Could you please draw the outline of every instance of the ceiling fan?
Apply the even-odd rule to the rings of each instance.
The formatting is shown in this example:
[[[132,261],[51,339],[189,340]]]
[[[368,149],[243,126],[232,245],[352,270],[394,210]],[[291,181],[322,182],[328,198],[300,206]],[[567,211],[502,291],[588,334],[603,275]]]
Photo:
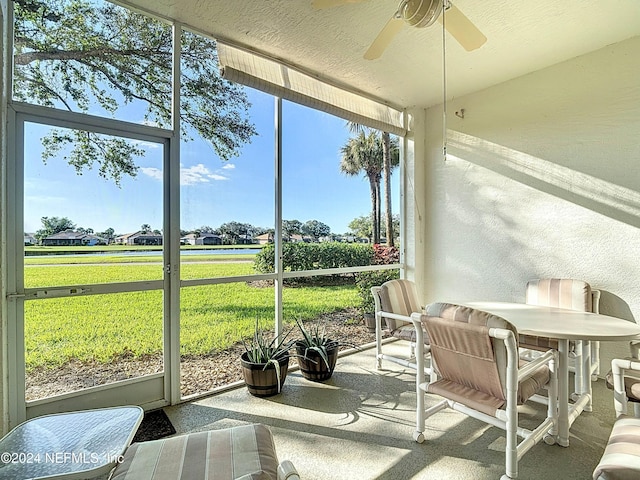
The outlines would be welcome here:
[[[449,0],[401,0],[397,10],[377,36],[364,55],[365,59],[372,60],[380,57],[396,35],[403,28],[405,23],[413,27],[422,28],[430,26],[438,19],[442,22],[443,3],[446,17],[444,24],[447,31],[469,52],[482,46],[487,40],[480,30],[457,8]],[[312,5],[315,10],[330,8],[350,3],[359,3],[365,0],[313,0]]]

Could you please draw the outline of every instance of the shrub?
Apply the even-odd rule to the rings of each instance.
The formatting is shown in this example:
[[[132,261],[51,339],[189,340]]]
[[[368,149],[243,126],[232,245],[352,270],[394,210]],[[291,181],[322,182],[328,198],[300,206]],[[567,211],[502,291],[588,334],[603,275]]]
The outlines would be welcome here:
[[[371,291],[371,287],[378,286],[387,281],[399,278],[399,269],[394,269],[392,270],[382,270],[363,272],[358,272],[356,275],[356,284],[358,295],[360,299],[360,305],[359,305],[362,314],[369,313],[374,313],[375,307],[375,303]]]
[[[283,268],[287,271],[294,271],[348,267],[369,265],[374,262],[374,249],[368,244],[351,244],[336,242],[310,243],[296,242],[283,244]],[[255,270],[261,273],[274,273],[275,248],[274,244],[267,245],[256,255],[254,265]]]

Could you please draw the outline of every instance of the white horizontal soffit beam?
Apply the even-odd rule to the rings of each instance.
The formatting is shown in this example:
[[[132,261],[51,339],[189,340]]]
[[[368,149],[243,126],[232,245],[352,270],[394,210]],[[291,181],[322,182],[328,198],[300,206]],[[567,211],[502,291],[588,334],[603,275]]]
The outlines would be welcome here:
[[[319,79],[267,58],[218,41],[217,46],[220,67],[223,78],[314,109],[319,110],[362,125],[402,136],[407,133],[403,123],[403,114],[400,110],[324,82]]]

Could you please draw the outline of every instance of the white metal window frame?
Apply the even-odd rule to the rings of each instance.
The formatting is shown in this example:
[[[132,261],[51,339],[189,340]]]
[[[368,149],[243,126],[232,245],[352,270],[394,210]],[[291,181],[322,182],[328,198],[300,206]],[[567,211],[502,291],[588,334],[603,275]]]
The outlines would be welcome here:
[[[11,69],[5,69],[5,87],[7,94],[6,165],[4,217],[7,221],[6,229],[7,241],[3,257],[6,263],[6,280],[7,332],[3,336],[6,352],[8,379],[4,393],[4,404],[8,406],[7,420],[11,428],[27,418],[46,413],[95,406],[97,397],[103,403],[118,403],[124,394],[131,399],[144,390],[158,392],[155,400],[139,402],[149,409],[182,401],[180,390],[180,288],[267,279],[274,279],[276,332],[282,332],[282,288],[284,280],[290,278],[402,268],[402,248],[400,264],[302,271],[282,271],[282,99],[275,96],[275,176],[274,181],[276,261],[275,273],[241,276],[180,280],[180,130],[179,115],[174,114],[172,128],[166,129],[12,101],[11,92]],[[24,288],[23,194],[24,122],[75,129],[162,144],[164,149],[163,160],[163,223],[165,235],[163,253],[164,275],[163,280],[51,287],[47,287],[48,296],[63,297],[155,290],[163,290],[164,294],[164,372],[25,403],[24,324],[24,301],[39,301],[43,288]],[[177,113],[180,103],[180,39],[182,28],[180,24],[172,23],[174,41],[172,109]],[[5,52],[12,52],[12,4],[9,0],[6,11]],[[404,232],[401,210],[401,237]],[[399,173],[403,179],[403,161]],[[406,113],[401,121],[406,124]]]
[[[135,125],[127,122],[22,103],[13,102],[9,111],[9,123],[12,127],[14,154],[9,157],[9,176],[16,180],[8,183],[8,197],[11,207],[8,217],[8,231],[13,233],[7,246],[9,263],[8,280],[8,356],[10,421],[12,425],[31,417],[57,411],[64,403],[75,409],[95,407],[97,396],[100,403],[117,402],[120,397],[135,398],[141,404],[151,407],[168,404],[171,396],[169,382],[175,369],[169,357],[170,352],[179,347],[179,339],[173,339],[170,314],[174,301],[172,292],[179,287],[172,273],[179,269],[179,237],[177,242],[170,235],[165,235],[163,250],[164,278],[159,280],[28,288],[24,288],[24,243],[23,239],[24,183],[24,124],[29,123],[85,131],[157,144],[163,146],[163,168],[165,183],[163,198],[164,228],[169,227],[172,214],[172,206],[167,197],[167,184],[174,183],[169,152],[174,141],[173,131],[142,125]],[[25,398],[24,302],[47,299],[130,292],[162,290],[164,307],[163,322],[164,372],[85,389],[79,391],[27,402]]]

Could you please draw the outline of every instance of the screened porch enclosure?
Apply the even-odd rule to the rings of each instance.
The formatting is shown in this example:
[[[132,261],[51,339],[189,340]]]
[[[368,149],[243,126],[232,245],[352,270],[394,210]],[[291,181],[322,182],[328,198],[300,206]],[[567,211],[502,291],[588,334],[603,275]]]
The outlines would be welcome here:
[[[178,25],[104,1],[94,2],[84,17],[67,1],[31,5],[8,3],[4,43],[12,46],[15,65],[7,118],[10,133],[6,191],[7,276],[8,302],[4,303],[8,328],[8,427],[49,412],[133,403],[151,409],[196,398],[237,384],[241,378],[238,357],[255,327],[278,333],[294,326],[296,320],[342,325],[340,335],[361,327],[356,342],[370,341],[362,324],[356,280],[361,271],[401,268],[398,260],[377,266],[370,233],[349,233],[347,223],[357,218],[367,226],[371,188],[355,169],[351,178],[340,171],[340,151],[351,135],[344,117],[361,125],[385,126],[367,115],[378,115],[374,102],[361,98],[366,108],[355,117],[345,108],[318,110],[247,87],[221,78],[215,40]],[[101,50],[112,52],[108,59],[92,53],[76,62],[74,45],[89,38]],[[389,189],[398,212],[400,183],[396,172]],[[290,250],[296,255],[319,256],[311,262],[294,262]],[[47,42],[56,42],[62,56],[45,52]],[[63,12],[79,25],[75,30],[60,21]],[[353,107],[359,97],[333,89],[332,95],[347,95]],[[399,243],[401,235],[397,212],[393,236]],[[322,222],[330,212],[339,212],[331,226]],[[139,48],[144,41],[154,43],[155,49]],[[105,35],[110,30],[123,32],[123,37]],[[395,122],[403,119],[401,112],[395,111]],[[38,42],[27,39],[27,30]]]
[[[635,260],[640,252],[640,178],[637,173],[640,93],[639,89],[640,13],[635,0],[622,0],[613,8],[595,0],[526,2],[459,0],[456,4],[487,37],[487,44],[471,53],[457,46],[437,25],[424,29],[403,28],[379,59],[367,62],[361,57],[398,5],[364,1],[316,11],[312,2],[254,2],[240,13],[231,2],[182,2],[178,10],[174,3],[133,0],[100,4],[132,7],[145,22],[155,18],[158,33],[168,47],[157,65],[175,65],[184,45],[216,38],[233,53],[220,62],[229,77],[265,90],[255,95],[268,99],[272,128],[260,131],[260,139],[270,137],[262,159],[271,168],[262,185],[239,192],[248,195],[254,191],[268,198],[274,239],[282,238],[283,220],[290,220],[287,205],[278,203],[287,193],[287,167],[307,155],[287,157],[282,135],[287,129],[286,109],[304,104],[338,116],[339,112],[375,117],[375,128],[399,129],[401,160],[394,206],[400,217],[401,274],[416,281],[425,301],[523,301],[526,282],[535,277],[581,278],[602,291],[601,312],[635,322],[640,311],[640,268]],[[190,160],[181,140],[181,120],[171,114],[180,109],[182,70],[173,68],[161,79],[165,91],[164,116],[127,118],[109,115],[92,104],[86,113],[66,112],[61,104],[38,106],[11,94],[10,56],[4,55],[2,145],[2,320],[6,339],[2,347],[7,380],[3,386],[5,428],[24,418],[61,406],[41,398],[29,407],[25,397],[26,358],[37,349],[23,337],[35,328],[38,308],[65,300],[74,305],[104,298],[116,305],[133,295],[148,298],[155,325],[152,339],[163,346],[157,371],[141,373],[153,393],[145,408],[180,403],[181,341],[187,338],[181,324],[191,293],[222,291],[227,284],[266,281],[272,290],[261,304],[276,329],[281,328],[288,297],[284,282],[287,278],[312,276],[317,272],[276,270],[265,274],[229,271],[213,276],[181,259],[181,245],[184,208],[204,199],[212,210],[221,196],[189,195],[181,182],[183,166],[194,179],[221,174]],[[25,209],[28,205],[24,147],[38,145],[22,128],[35,125],[126,139],[121,148],[131,151],[155,144],[154,164],[142,165],[162,194],[148,199],[158,209],[157,219],[143,221],[162,235],[162,260],[149,276],[112,281],[102,274],[98,283],[27,284],[26,233]],[[3,45],[8,52],[14,49],[12,14],[14,2],[2,2]],[[626,343],[610,343],[601,350],[601,364],[629,353]],[[139,378],[121,384],[128,398],[136,399]],[[314,81],[330,85],[318,100],[308,96]],[[59,399],[71,409],[82,404],[69,391]],[[98,391],[106,402],[115,402],[120,393],[106,388]],[[364,106],[348,106],[352,96],[365,98]],[[64,216],[66,212],[43,212],[39,216]],[[141,227],[139,222],[121,233],[133,233]],[[330,200],[312,193],[314,203]],[[448,71],[443,77],[443,55]],[[366,122],[356,115],[349,120]]]

